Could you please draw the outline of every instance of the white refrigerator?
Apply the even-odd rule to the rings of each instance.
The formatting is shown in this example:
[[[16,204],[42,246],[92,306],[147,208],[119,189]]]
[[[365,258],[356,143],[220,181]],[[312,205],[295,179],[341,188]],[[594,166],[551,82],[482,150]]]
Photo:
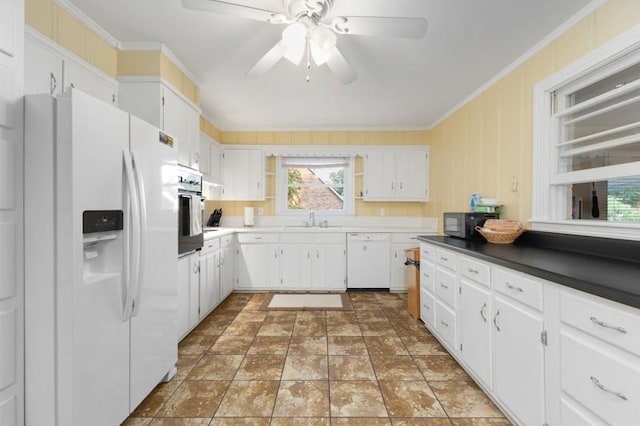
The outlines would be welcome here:
[[[177,356],[177,157],[173,139],[146,122],[73,88],[69,93],[55,98],[45,95],[26,96],[25,103],[25,184],[29,194],[25,199],[25,355],[25,410],[27,425],[86,426],[111,426],[120,424],[158,383],[174,375]]]

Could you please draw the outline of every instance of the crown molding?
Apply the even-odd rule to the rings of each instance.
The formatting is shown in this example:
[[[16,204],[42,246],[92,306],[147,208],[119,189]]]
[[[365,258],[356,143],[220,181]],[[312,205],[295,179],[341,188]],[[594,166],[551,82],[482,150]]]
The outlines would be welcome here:
[[[126,42],[121,42],[120,45],[121,50],[126,51],[159,51],[172,61],[193,83],[200,87],[201,85],[199,80],[178,57],[177,55],[164,44],[160,42],[150,41],[141,41],[133,42],[130,41]]]
[[[95,33],[112,47],[116,48],[120,48],[120,42],[106,30],[98,24],[96,22],[68,0],[54,0],[55,3],[81,22],[84,25]]]

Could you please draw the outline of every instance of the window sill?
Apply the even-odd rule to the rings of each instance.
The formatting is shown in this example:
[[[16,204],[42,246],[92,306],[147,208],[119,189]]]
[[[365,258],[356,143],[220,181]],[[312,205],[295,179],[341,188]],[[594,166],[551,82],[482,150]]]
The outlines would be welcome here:
[[[549,232],[607,238],[633,240],[640,241],[640,224],[622,223],[613,223],[601,221],[587,220],[574,221],[574,220],[557,221],[545,220],[530,220],[532,230],[536,231]]]

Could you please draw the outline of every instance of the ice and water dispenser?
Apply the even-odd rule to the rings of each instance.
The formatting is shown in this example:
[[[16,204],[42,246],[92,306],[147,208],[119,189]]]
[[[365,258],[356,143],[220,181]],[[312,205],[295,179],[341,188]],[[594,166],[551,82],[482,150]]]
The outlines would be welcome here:
[[[123,215],[123,210],[92,210],[83,212],[83,281],[87,284],[105,278],[105,274],[121,273],[123,260],[122,253]]]

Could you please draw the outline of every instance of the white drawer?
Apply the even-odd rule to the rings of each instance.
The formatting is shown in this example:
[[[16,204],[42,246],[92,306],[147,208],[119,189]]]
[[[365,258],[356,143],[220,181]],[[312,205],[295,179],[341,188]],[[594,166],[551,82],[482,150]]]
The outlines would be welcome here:
[[[431,293],[435,293],[435,289],[434,285],[435,281],[435,267],[430,263],[426,263],[421,260],[420,265],[420,287],[431,292]]]
[[[493,281],[494,287],[497,291],[539,311],[543,311],[543,286],[541,282],[535,281],[527,276],[500,268],[493,267]]]
[[[435,292],[438,297],[439,298],[448,304],[451,308],[455,309],[456,281],[455,275],[447,271],[440,268],[436,268]]]
[[[279,234],[269,233],[238,233],[238,243],[279,243]]]
[[[560,339],[561,351],[561,382],[562,390],[571,396],[582,405],[586,407],[610,425],[636,425],[640,416],[640,365],[635,357],[629,362],[630,356],[624,357],[617,349],[600,344],[597,345],[588,340],[562,331]]]
[[[450,251],[441,249],[436,249],[436,263],[453,271],[456,271],[456,254]]]
[[[232,234],[230,235],[226,235],[220,238],[220,247],[223,248],[228,246],[233,243],[234,239],[234,235]]]
[[[435,247],[429,244],[421,243],[420,246],[420,261],[434,262],[435,260]]]
[[[632,308],[589,295],[584,296],[562,291],[560,300],[561,308],[561,320],[565,323],[614,345],[640,356],[640,310],[636,314]]]
[[[456,346],[456,314],[439,301],[436,301],[435,329],[437,333],[449,346],[455,350]]]
[[[574,401],[565,396],[561,396],[561,426],[605,426],[605,423],[598,419],[597,419],[585,409]]]
[[[396,243],[400,244],[400,243],[404,244],[405,243],[410,244],[412,243],[418,246],[418,237],[416,234],[412,234],[404,232],[393,232],[391,235],[391,242],[395,244]]]
[[[313,233],[282,233],[280,236],[280,242],[283,243],[302,243],[300,244],[311,243],[313,240]]]
[[[346,244],[346,239],[344,233],[326,233],[322,232],[324,233],[319,233],[313,234],[313,242],[317,243],[326,244]]]
[[[217,250],[220,248],[220,239],[218,238],[215,238],[211,239],[205,240],[201,251],[203,253],[205,253]]]
[[[488,264],[477,261],[465,256],[459,256],[459,267],[461,275],[476,282],[484,285],[487,287],[491,287],[490,280],[490,265]]]
[[[434,330],[435,320],[435,300],[434,296],[425,290],[421,290],[420,295],[420,316],[423,322],[427,325],[430,330]]]

